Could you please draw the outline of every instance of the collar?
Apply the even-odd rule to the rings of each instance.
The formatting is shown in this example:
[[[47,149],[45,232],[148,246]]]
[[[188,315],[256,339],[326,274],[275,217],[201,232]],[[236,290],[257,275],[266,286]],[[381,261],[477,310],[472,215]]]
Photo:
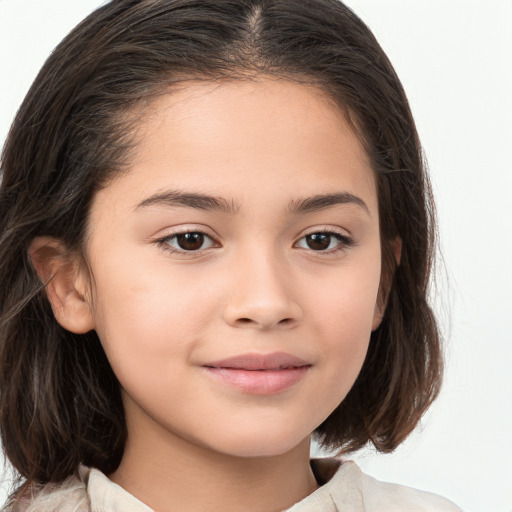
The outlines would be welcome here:
[[[361,472],[355,463],[349,461],[345,462],[334,458],[311,459],[311,467],[320,486],[316,491],[290,508],[285,512],[339,512],[338,504],[343,503],[343,512],[359,512],[364,510],[360,489],[356,482],[360,481]],[[153,510],[124,489],[110,480],[99,470],[92,468],[89,474],[87,489],[90,501],[91,512],[154,512]]]

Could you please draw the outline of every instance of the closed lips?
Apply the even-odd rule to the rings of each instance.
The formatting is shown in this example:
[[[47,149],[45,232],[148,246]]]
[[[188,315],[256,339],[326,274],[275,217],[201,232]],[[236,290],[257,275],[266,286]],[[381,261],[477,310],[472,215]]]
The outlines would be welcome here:
[[[251,353],[237,356],[203,365],[206,371],[212,378],[233,389],[239,390],[246,394],[259,395],[272,395],[282,392],[300,382],[312,364],[297,357],[284,353],[276,353],[263,355]]]
[[[237,370],[260,371],[272,371],[301,368],[311,366],[309,363],[295,356],[286,353],[279,352],[270,354],[257,354],[253,353],[240,355],[233,357],[213,362],[208,363],[202,366],[212,368],[219,368]]]

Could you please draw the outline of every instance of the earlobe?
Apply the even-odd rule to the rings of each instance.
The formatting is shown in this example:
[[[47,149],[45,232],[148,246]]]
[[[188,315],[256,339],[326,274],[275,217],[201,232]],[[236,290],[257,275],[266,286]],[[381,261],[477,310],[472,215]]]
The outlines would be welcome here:
[[[393,252],[395,264],[395,268],[399,266],[400,266],[402,254],[402,244],[403,246],[402,240],[400,237],[396,237],[393,241],[390,242],[390,245]]]
[[[379,291],[379,296],[375,304],[374,313],[372,324],[372,331],[375,331],[381,324],[387,305],[389,295],[389,291],[393,282],[393,278],[396,268],[400,266],[402,254],[402,238],[397,237],[389,242],[393,258],[393,261],[390,268],[385,273],[385,277],[381,283],[381,287],[384,286],[385,292]]]
[[[45,290],[57,322],[66,329],[77,334],[83,334],[95,328],[89,294],[87,288],[87,278],[84,266],[78,255],[70,253],[63,243],[52,237],[37,237],[32,242],[29,248],[28,253],[33,266],[39,277],[45,286]]]
[[[380,325],[382,321],[384,315],[385,307],[384,308],[379,304],[379,300],[378,299],[375,305],[374,314],[372,324],[372,329],[371,327],[372,332],[376,330]]]

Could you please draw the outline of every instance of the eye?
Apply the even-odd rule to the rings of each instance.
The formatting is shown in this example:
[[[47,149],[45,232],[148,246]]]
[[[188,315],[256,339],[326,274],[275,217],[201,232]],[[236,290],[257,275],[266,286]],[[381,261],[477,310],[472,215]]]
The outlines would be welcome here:
[[[296,246],[301,248],[308,249],[318,252],[334,252],[353,245],[353,241],[348,237],[339,233],[325,231],[327,232],[317,232],[306,235],[297,242]]]
[[[172,252],[194,252],[208,249],[216,246],[216,244],[211,237],[204,233],[199,231],[188,231],[190,232],[177,233],[161,239],[157,241],[159,245]]]

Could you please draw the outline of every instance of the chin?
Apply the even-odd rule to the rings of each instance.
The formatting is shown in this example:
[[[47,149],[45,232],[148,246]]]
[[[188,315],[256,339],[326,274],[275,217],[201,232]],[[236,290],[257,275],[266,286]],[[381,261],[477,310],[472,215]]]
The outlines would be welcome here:
[[[210,448],[215,451],[223,453],[230,456],[244,458],[271,457],[280,456],[293,450],[301,445],[305,445],[309,451],[310,434],[298,433],[292,434],[288,431],[284,432],[273,432],[269,430],[265,430],[256,434],[249,435],[248,431],[244,433],[236,433],[230,432],[226,438],[220,439],[214,444],[210,444]]]

